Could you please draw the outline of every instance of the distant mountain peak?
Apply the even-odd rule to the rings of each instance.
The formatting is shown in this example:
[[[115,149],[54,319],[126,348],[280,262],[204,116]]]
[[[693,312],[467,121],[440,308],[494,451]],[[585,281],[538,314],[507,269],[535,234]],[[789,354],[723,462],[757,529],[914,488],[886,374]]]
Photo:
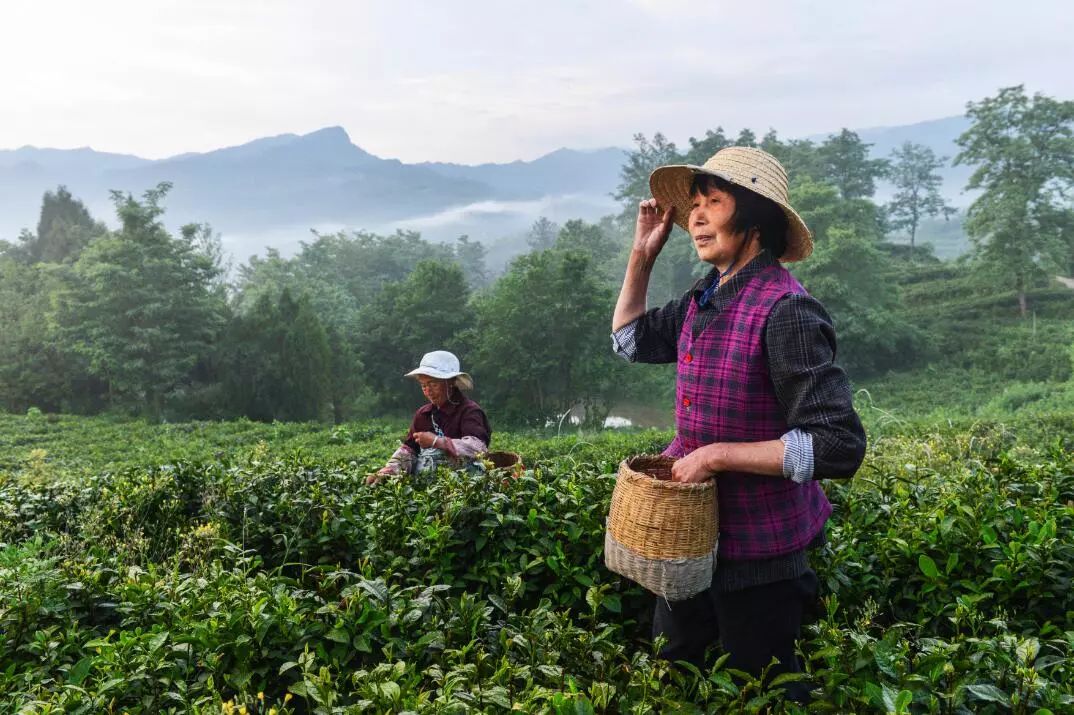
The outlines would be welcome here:
[[[343,127],[337,125],[335,126],[330,126],[319,129],[300,136],[299,138],[306,140],[310,140],[340,142],[344,142],[348,144],[352,144],[350,137]]]

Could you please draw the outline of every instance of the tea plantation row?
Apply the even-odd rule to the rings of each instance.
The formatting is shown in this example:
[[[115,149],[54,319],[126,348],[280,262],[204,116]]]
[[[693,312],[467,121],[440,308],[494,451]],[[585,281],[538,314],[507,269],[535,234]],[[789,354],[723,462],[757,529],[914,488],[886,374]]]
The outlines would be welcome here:
[[[602,566],[603,523],[618,461],[627,455],[659,449],[671,436],[665,432],[606,433],[561,439],[497,434],[497,447],[521,452],[529,469],[521,479],[454,473],[364,488],[362,478],[391,452],[399,424],[360,424],[337,428],[246,423],[154,425],[34,415],[0,417],[0,712],[388,713],[539,712],[800,712],[804,709],[717,664],[705,672],[674,668],[654,657],[647,635],[650,597]],[[1074,712],[1074,465],[1072,415],[1056,415],[1031,425],[873,426],[868,461],[853,482],[826,485],[836,510],[829,527],[829,545],[813,557],[825,595],[802,643],[816,712]]]

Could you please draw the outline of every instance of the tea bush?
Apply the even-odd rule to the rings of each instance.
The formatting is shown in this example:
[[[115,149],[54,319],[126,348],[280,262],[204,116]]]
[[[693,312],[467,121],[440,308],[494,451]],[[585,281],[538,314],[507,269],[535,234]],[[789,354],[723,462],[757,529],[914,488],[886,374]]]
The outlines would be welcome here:
[[[521,478],[453,472],[365,487],[362,478],[389,455],[401,425],[369,423],[336,427],[231,423],[158,426],[76,418],[0,417],[0,712],[230,713],[741,712],[1074,713],[1074,543],[1074,463],[1069,442],[1074,415],[1059,413],[1019,425],[873,423],[868,459],[854,481],[825,484],[835,507],[827,546],[813,556],[825,599],[800,644],[815,699],[808,707],[782,701],[781,692],[726,668],[717,648],[710,670],[672,667],[654,657],[647,635],[651,597],[602,567],[603,523],[618,461],[629,454],[658,450],[671,434],[655,431],[545,437],[523,434],[497,435],[497,447],[522,453],[527,470]]]

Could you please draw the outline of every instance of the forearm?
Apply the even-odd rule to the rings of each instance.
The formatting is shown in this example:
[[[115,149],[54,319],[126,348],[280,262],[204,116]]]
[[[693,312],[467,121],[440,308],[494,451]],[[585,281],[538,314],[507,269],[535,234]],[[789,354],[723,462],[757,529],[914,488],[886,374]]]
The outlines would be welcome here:
[[[471,436],[466,436],[456,439],[444,437],[439,437],[433,446],[443,449],[453,457],[468,459],[473,459],[479,454],[487,451],[487,444],[479,438]]]
[[[410,473],[413,468],[415,453],[406,444],[402,444],[392,455],[384,467],[384,471],[393,474],[403,474]]]
[[[626,271],[620,293],[613,313],[612,330],[616,331],[640,317],[646,311],[646,296],[653,265],[653,262],[638,251],[634,250],[629,257]]]
[[[706,451],[705,462],[707,469],[713,473],[724,472],[737,472],[759,475],[783,477],[784,444],[780,439],[770,441],[733,443],[723,442],[711,444],[701,448]]]

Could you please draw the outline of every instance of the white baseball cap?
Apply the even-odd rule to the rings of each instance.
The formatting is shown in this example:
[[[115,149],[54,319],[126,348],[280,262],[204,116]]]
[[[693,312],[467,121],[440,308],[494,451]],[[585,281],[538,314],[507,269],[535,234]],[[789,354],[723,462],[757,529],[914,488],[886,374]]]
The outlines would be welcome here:
[[[414,377],[422,375],[439,379],[455,379],[455,384],[461,389],[468,390],[473,388],[473,381],[470,375],[460,370],[460,361],[452,352],[438,350],[424,354],[418,367],[407,373],[404,377]]]

